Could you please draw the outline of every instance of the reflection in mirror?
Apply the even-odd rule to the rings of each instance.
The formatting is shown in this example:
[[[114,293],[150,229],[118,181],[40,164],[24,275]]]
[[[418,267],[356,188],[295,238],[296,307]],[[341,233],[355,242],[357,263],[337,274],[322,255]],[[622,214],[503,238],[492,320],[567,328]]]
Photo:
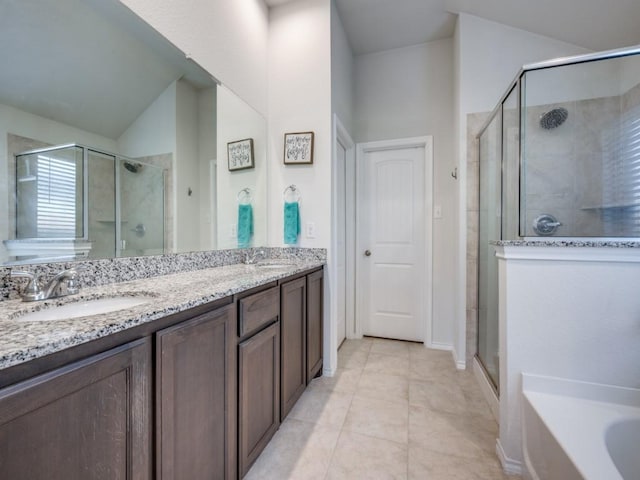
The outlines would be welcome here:
[[[225,120],[218,122],[217,136],[218,140],[217,184],[217,248],[233,248],[265,245],[267,240],[267,215],[266,200],[267,196],[266,123],[261,115],[225,87],[218,87],[217,93],[218,118]],[[227,144],[249,138],[253,140],[254,168],[229,170]],[[251,219],[246,219],[247,211],[251,214]]]
[[[5,2],[0,20],[0,54],[10,68],[0,69],[0,240],[0,263],[29,263],[84,258],[143,255],[237,247],[238,202],[234,190],[247,187],[252,191],[253,231],[249,245],[260,245],[266,241],[266,120],[226,88],[218,87],[217,81],[117,0],[58,0],[54,2]],[[240,172],[227,171],[226,142],[246,138],[254,138],[255,168]]]

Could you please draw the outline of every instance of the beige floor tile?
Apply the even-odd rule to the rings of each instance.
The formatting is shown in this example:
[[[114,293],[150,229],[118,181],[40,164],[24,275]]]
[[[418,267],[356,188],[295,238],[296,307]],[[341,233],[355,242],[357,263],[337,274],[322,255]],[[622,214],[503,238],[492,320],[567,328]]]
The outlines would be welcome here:
[[[478,480],[515,480],[520,477],[508,477],[503,474],[495,453],[498,427],[472,372],[456,370],[450,352],[426,349],[423,345],[379,339],[346,340],[338,353],[340,367],[334,377],[321,377],[313,380],[246,478],[250,480],[342,479],[357,480],[363,479]]]
[[[409,359],[403,357],[370,353],[363,371],[366,373],[379,373],[407,377],[409,373]]]
[[[406,445],[370,437],[347,431],[343,431],[340,436],[330,466],[327,477],[328,480],[401,480],[407,478],[408,453]]]
[[[467,413],[467,402],[462,390],[458,384],[454,382],[443,382],[423,381],[411,380],[409,388],[409,400],[412,405],[424,406],[436,410],[450,413],[463,415]]]
[[[399,356],[408,358],[409,356],[410,342],[376,338],[373,341],[370,352],[372,353],[390,355]]]
[[[373,343],[373,339],[370,337],[364,337],[361,339],[345,339],[339,348],[339,350],[360,350],[369,351]]]
[[[368,398],[363,398],[354,396],[345,421],[343,429],[378,438],[406,444],[408,440],[408,402],[388,402],[383,400]]]
[[[489,458],[470,459],[436,452],[414,445],[410,445],[408,455],[408,480],[491,480],[514,479],[503,474],[497,458],[493,459]]]
[[[368,350],[356,349],[349,349],[340,349],[338,353],[338,368],[345,369],[357,369],[362,370],[365,366],[367,362],[369,354]]]
[[[407,377],[398,376],[379,373],[372,373],[364,372],[360,377],[359,382],[355,391],[355,395],[359,397],[372,398],[389,401],[389,402],[398,401],[405,403],[409,400],[409,381]]]
[[[410,357],[410,378],[413,380],[422,380],[446,382],[455,382],[458,372],[452,359],[441,356],[437,358],[425,360],[421,358]]]
[[[305,480],[324,479],[329,467],[329,463],[340,434],[339,428],[310,423],[287,418],[269,444],[245,477],[245,480],[269,480],[296,479]]]
[[[362,373],[361,369],[346,369],[338,368],[333,377],[323,376],[316,378],[308,385],[308,389],[317,389],[347,393],[353,394],[356,390]]]
[[[352,398],[352,394],[334,391],[324,391],[320,389],[312,389],[304,392],[295,405],[289,414],[287,418],[295,419],[320,424],[333,426],[339,428],[343,426]]]
[[[494,456],[497,434],[495,423],[483,422],[479,421],[477,417],[456,415],[434,411],[428,408],[411,405],[409,409],[409,444],[445,454],[453,455],[468,458],[484,458],[488,455]]]

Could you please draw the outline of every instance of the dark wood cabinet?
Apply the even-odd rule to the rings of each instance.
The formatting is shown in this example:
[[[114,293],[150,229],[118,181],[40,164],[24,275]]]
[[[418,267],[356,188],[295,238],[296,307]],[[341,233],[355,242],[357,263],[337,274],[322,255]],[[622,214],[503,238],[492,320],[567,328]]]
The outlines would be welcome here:
[[[281,284],[281,303],[280,308],[281,340],[281,422],[286,417],[306,387],[306,277],[300,278]]]
[[[61,480],[78,479],[89,480],[152,479],[151,431],[152,423],[151,343],[148,337],[93,356],[0,390],[0,478],[15,480]]]
[[[307,276],[307,287],[306,336],[306,382],[307,384],[316,376],[320,373],[323,363],[323,269],[312,273]]]
[[[280,417],[279,387],[280,383],[280,322],[276,322],[238,345],[238,385],[239,395],[238,418],[239,429],[238,434],[238,442],[239,474],[241,478],[247,473],[253,463],[268,443],[279,427]]]
[[[234,305],[229,305],[167,328],[156,333],[156,428],[157,450],[157,478],[164,480],[234,479],[237,475],[236,464],[236,355],[236,318]]]
[[[234,479],[244,477],[312,379],[322,369],[323,329],[323,270],[304,272],[187,310],[29,362],[0,376],[0,463],[0,479],[23,480],[131,480]]]

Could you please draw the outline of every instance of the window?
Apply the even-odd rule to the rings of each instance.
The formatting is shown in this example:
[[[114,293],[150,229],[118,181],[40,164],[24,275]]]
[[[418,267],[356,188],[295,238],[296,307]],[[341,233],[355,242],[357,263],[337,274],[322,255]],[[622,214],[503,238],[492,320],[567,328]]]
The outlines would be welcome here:
[[[76,209],[77,193],[76,188],[77,168],[75,159],[58,158],[47,154],[39,154],[37,158],[37,204],[36,221],[38,238],[59,238],[63,237],[70,238],[76,237]]]

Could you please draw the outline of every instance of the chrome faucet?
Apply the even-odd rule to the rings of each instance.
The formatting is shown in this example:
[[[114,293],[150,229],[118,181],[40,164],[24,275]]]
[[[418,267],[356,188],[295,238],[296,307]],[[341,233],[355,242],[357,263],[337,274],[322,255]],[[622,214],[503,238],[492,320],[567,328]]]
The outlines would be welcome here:
[[[20,293],[22,300],[27,302],[44,300],[78,293],[80,289],[77,280],[77,271],[72,268],[60,272],[43,285],[40,281],[40,277],[38,273],[22,271],[12,271],[10,275],[13,278],[28,278],[28,283],[24,290]]]
[[[251,253],[250,251],[245,252],[244,255],[244,263],[248,265],[254,264],[257,260],[259,256],[263,257],[264,258],[266,254],[265,254],[264,250],[258,250],[260,251],[255,251]]]

